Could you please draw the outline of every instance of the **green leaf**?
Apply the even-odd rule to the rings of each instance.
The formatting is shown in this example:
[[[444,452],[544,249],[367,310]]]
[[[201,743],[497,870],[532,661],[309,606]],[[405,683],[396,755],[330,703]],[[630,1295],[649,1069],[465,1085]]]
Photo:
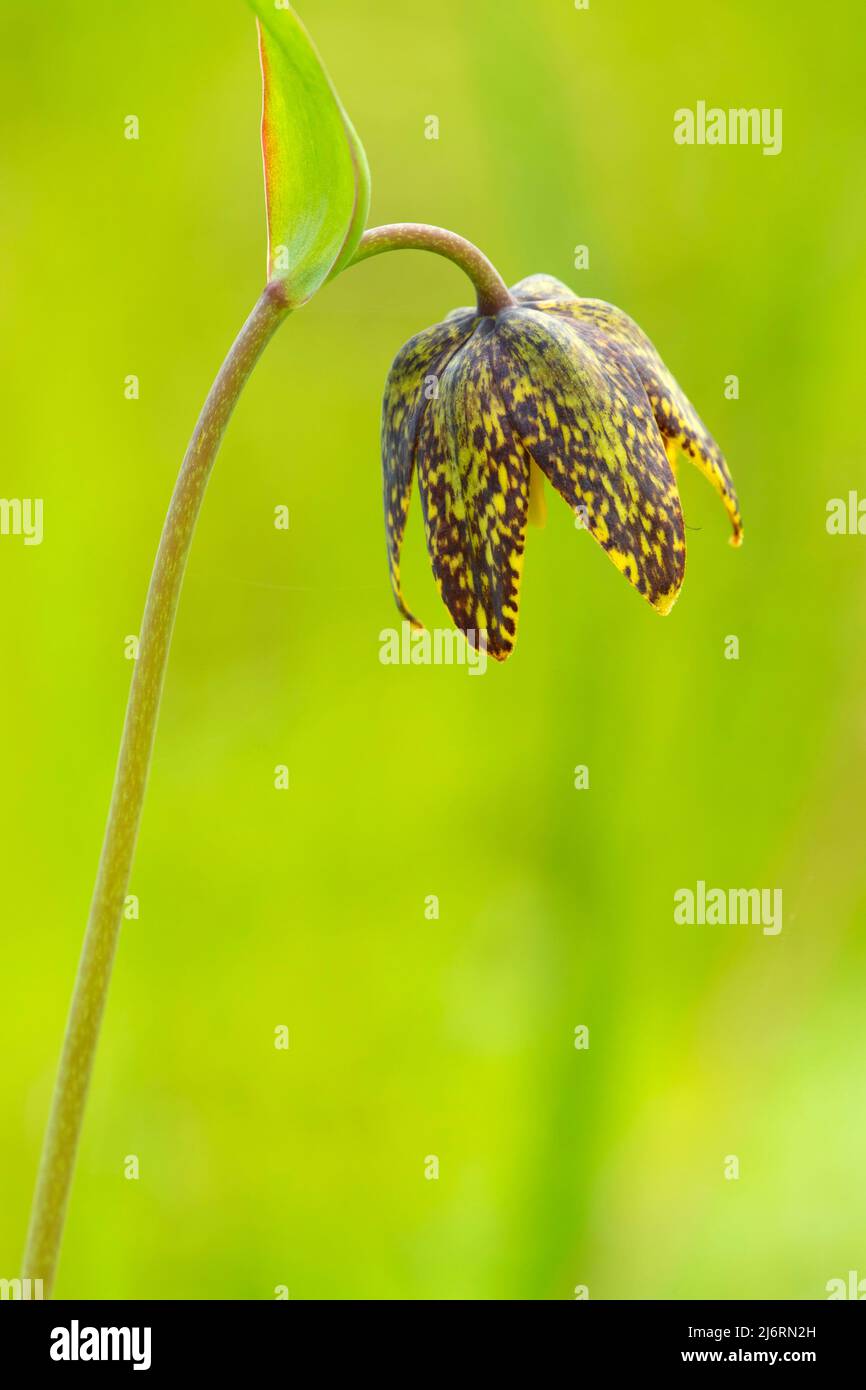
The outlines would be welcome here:
[[[352,257],[365,228],[370,198],[370,176],[365,152],[307,32],[286,0],[249,0],[258,17],[259,45],[263,79],[262,139],[268,230],[268,278],[282,282],[293,307],[305,303],[328,278],[342,270]]]

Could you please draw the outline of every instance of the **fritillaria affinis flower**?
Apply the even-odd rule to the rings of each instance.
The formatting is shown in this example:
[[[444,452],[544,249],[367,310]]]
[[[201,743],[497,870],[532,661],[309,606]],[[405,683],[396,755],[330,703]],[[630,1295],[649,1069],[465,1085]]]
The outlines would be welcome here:
[[[515,644],[527,525],[542,510],[544,478],[569,505],[626,578],[660,614],[669,613],[682,587],[686,554],[683,516],[674,466],[680,451],[692,460],[719,492],[733,525],[732,545],[741,543],[742,527],[735,489],[724,456],[645,334],[624,312],[602,301],[578,298],[559,280],[536,274],[511,288],[512,304],[489,316],[462,308],[410,340],[393,363],[385,390],[382,435],[385,512],[391,579],[398,606],[409,622],[421,626],[403,601],[399,562],[413,484],[417,472],[427,544],[438,588],[456,626],[500,661],[508,658]]]

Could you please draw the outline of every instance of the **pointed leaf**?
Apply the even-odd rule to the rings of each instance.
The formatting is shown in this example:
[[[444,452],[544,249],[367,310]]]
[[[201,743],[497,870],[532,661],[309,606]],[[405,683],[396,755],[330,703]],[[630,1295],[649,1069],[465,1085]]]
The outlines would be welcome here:
[[[294,10],[286,2],[276,6],[273,0],[249,0],[258,17],[259,45],[263,79],[262,139],[268,230],[268,278],[283,282],[291,305],[304,304],[328,278],[348,264],[364,231],[369,205],[370,181],[366,155],[311,40]]]

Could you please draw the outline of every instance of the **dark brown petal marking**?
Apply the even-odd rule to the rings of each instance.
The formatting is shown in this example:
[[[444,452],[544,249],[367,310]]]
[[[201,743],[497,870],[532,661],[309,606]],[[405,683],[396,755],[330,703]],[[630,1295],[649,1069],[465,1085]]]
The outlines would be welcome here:
[[[532,305],[537,309],[567,318],[580,328],[585,324],[606,337],[613,351],[625,349],[637,369],[662,434],[677,444],[718,491],[727,509],[733,530],[732,543],[738,546],[742,537],[742,525],[735,487],[722,452],[673,376],[666,367],[649,338],[629,316],[614,306],[599,300],[572,298],[565,299],[558,293]]]
[[[395,598],[399,609],[408,620],[419,625],[404,603],[400,583],[400,557],[411,494],[415,447],[419,424],[435,389],[429,378],[440,379],[442,370],[454,353],[469,337],[478,319],[470,310],[450,316],[447,322],[428,328],[411,339],[398,354],[389,372],[384,395],[381,433],[384,506],[390,575]]]
[[[485,629],[488,652],[503,661],[514,648],[529,501],[529,461],[514,432],[494,381],[490,356],[493,320],[485,319],[469,341],[455,355],[441,377],[439,398],[431,402],[420,423],[416,459],[428,545],[437,584],[456,626],[470,635]]]
[[[615,349],[604,335],[587,330],[579,334],[569,320],[525,306],[500,312],[492,338],[495,384],[528,454],[573,509],[580,509],[589,530],[637,590],[660,612],[667,613],[677,597],[684,575],[685,551],[683,520],[675,478],[638,373],[626,354]]]

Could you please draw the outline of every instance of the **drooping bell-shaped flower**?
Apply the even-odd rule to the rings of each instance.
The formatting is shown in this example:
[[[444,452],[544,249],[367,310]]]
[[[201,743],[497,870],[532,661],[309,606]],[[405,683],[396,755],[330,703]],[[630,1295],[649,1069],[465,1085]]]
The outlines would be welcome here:
[[[560,281],[537,274],[510,289],[514,303],[489,316],[464,308],[410,340],[394,360],[385,389],[382,435],[385,515],[392,585],[399,608],[412,623],[418,623],[405,605],[400,584],[400,556],[413,482],[417,471],[428,548],[439,589],[456,626],[476,645],[483,640],[492,656],[504,661],[514,648],[527,526],[546,477],[635,588],[662,615],[670,611],[682,586],[685,564],[684,524],[674,467],[678,450],[687,455],[716,487],[730,515],[735,546],[741,542],[742,530],[736,493],[722,453],[644,333],[624,312],[601,301],[577,298]]]

